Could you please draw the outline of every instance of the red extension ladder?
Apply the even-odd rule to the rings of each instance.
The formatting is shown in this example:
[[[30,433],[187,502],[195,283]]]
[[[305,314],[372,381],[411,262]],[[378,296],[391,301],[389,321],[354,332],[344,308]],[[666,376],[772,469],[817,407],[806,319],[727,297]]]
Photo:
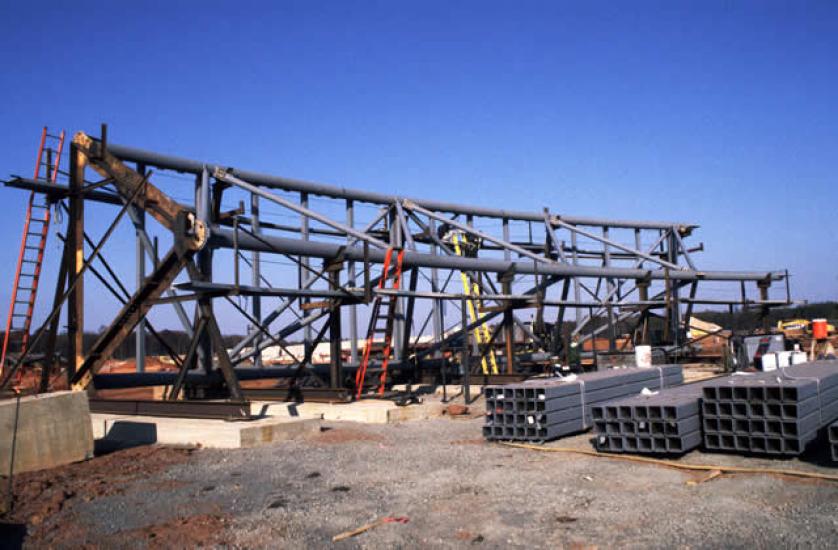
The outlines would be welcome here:
[[[392,349],[392,334],[398,297],[393,295],[377,294],[373,299],[373,305],[369,322],[367,336],[361,362],[356,373],[355,387],[356,391],[356,399],[360,398],[366,384],[366,375],[375,336],[384,333],[383,357],[377,392],[380,395],[384,393],[388,364]],[[388,281],[392,279],[392,290],[399,290],[401,284],[404,250],[400,249],[396,253],[395,266],[392,259],[394,248],[389,248],[386,253],[381,277],[378,285],[378,289],[385,289]],[[384,318],[384,326],[380,325],[380,320]]]
[[[0,362],[0,372],[6,368],[6,361],[14,356],[18,356],[26,350],[30,334],[31,324],[50,222],[50,205],[45,195],[32,191],[28,203],[9,309]],[[65,135],[64,130],[57,136],[48,133],[48,129],[44,126],[38,149],[34,179],[40,181],[55,184],[58,175]]]

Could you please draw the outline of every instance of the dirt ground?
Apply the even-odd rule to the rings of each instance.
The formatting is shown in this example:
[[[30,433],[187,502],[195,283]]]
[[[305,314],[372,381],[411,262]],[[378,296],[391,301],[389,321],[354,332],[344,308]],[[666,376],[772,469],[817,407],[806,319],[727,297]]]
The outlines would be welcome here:
[[[11,547],[25,535],[24,548],[179,548],[188,547],[289,548],[330,547],[334,535],[389,517],[398,518],[334,545],[375,548],[412,547],[688,547],[835,547],[838,543],[838,483],[769,475],[724,475],[702,483],[703,474],[606,458],[525,450],[482,441],[479,418],[454,417],[392,425],[369,425],[333,422],[315,437],[246,450],[193,450],[146,447],[115,452],[84,463],[18,477],[15,481],[15,511],[0,540]],[[821,448],[798,460],[772,460],[693,452],[680,460],[684,462],[786,468],[837,474],[838,470],[827,466]],[[587,434],[552,443],[547,446],[591,449]]]

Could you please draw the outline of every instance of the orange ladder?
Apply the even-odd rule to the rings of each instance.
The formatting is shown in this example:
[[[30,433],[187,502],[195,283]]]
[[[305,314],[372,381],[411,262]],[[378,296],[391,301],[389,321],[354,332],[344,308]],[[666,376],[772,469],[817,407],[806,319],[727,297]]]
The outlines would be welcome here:
[[[384,334],[383,356],[377,391],[380,396],[384,393],[388,364],[392,350],[392,335],[398,296],[386,294],[377,294],[374,298],[363,355],[357,371],[355,383],[356,399],[360,398],[365,386],[367,370],[375,336],[379,334]],[[395,265],[392,259],[394,248],[390,247],[386,252],[382,272],[382,276],[378,284],[378,289],[385,289],[388,281],[392,280],[392,290],[399,290],[402,277],[402,264],[404,253],[403,249],[397,250]],[[379,324],[384,318],[384,325]]]
[[[45,195],[33,191],[29,197],[9,309],[0,362],[0,373],[5,369],[7,358],[24,353],[28,344],[33,314],[50,222],[50,205]],[[39,144],[34,179],[54,184],[57,180],[65,135],[64,130],[57,136],[48,133],[48,129],[44,126]]]

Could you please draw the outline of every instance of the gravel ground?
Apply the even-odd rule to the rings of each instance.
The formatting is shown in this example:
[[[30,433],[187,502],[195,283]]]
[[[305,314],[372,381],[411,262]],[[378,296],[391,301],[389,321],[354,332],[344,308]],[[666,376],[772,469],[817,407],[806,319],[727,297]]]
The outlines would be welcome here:
[[[126,482],[120,489],[91,499],[73,499],[45,523],[54,527],[72,523],[72,538],[51,541],[52,546],[158,547],[212,545],[232,547],[310,548],[332,546],[331,537],[384,516],[405,516],[408,523],[387,523],[338,544],[347,547],[591,547],[833,547],[838,545],[838,483],[764,475],[727,475],[695,484],[703,475],[661,467],[572,454],[539,452],[486,443],[480,437],[481,419],[443,419],[391,425],[332,423],[316,437],[253,449],[229,451],[199,450],[179,462]],[[838,470],[819,465],[820,454],[806,460],[768,460],[693,452],[684,462],[792,468],[836,474]],[[213,537],[176,539],[171,531],[213,529]],[[586,435],[563,439],[551,445],[591,449]]]

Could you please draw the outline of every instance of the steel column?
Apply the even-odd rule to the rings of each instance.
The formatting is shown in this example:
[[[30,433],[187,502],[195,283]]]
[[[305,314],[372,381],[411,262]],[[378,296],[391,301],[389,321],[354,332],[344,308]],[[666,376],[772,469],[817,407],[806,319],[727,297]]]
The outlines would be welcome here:
[[[252,232],[256,235],[261,235],[260,217],[259,196],[254,193],[250,193],[250,202],[251,218],[250,223]],[[251,251],[251,278],[253,286],[261,286],[261,260],[259,251]],[[251,299],[251,312],[254,319],[257,323],[262,323],[261,302],[261,296],[253,296]],[[256,368],[262,368],[262,352],[256,354],[253,360]],[[261,340],[261,336],[256,336],[256,344]]]
[[[350,344],[350,359],[353,364],[357,364],[359,359],[358,352],[358,324],[357,307],[354,303],[349,306],[350,318],[349,318]],[[354,228],[354,201],[350,199],[346,199],[346,222],[347,226]],[[347,283],[349,287],[356,287],[356,267],[354,261],[349,261],[347,265],[348,276]],[[352,241],[352,236],[347,236],[347,242],[349,245]]]

